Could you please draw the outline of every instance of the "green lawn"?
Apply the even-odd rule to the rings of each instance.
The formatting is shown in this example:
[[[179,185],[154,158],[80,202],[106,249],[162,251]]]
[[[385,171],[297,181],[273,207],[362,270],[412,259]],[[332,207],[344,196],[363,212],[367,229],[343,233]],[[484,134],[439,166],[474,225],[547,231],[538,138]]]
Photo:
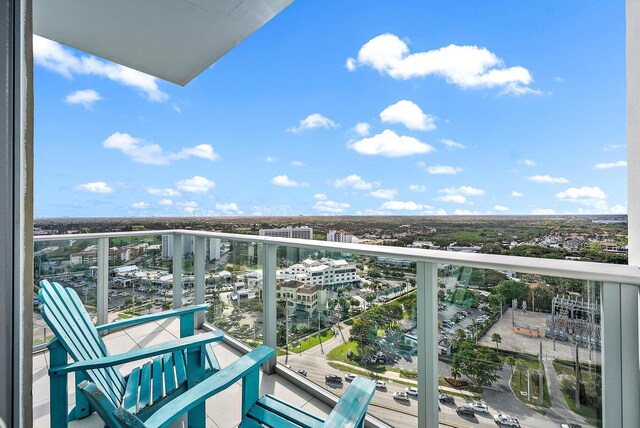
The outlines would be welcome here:
[[[510,380],[510,386],[515,395],[522,401],[525,403],[538,406],[539,402],[538,399],[532,397],[538,397],[539,391],[539,384],[532,379],[530,383],[532,401],[527,401],[527,370],[521,370],[520,368],[516,367],[513,375]],[[551,407],[551,406],[546,378],[543,386],[544,392],[542,407]],[[531,369],[529,371],[531,374],[533,369],[539,370],[539,366],[537,362],[536,364],[524,364]]]
[[[312,336],[308,337],[300,342],[290,346],[290,351],[300,353],[318,345],[319,345],[320,341],[319,337],[316,333]],[[321,332],[322,343],[323,342],[333,337],[332,329],[328,329]]]
[[[358,348],[356,343],[349,341],[350,342],[344,343],[330,351],[326,356],[327,360],[339,361],[349,365],[373,372],[380,373],[386,371],[386,366],[384,365],[367,363],[366,364],[362,364],[358,361],[360,357]],[[348,352],[350,349],[353,353],[354,359],[351,361],[348,357]]]

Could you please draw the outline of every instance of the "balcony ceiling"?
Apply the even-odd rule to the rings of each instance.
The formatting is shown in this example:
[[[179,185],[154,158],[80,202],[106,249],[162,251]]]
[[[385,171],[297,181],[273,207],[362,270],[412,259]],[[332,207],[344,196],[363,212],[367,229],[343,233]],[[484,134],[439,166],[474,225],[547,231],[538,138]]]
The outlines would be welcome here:
[[[294,1],[292,0],[57,0],[33,0],[33,25],[35,34],[183,86],[203,71]]]

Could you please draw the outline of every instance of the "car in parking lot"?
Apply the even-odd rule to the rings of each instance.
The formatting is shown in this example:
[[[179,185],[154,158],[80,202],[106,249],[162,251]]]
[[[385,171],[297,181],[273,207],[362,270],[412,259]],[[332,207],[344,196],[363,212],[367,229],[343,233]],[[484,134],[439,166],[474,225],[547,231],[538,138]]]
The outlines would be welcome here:
[[[582,428],[581,425],[572,423],[562,423],[561,425],[560,423],[560,428]]]
[[[494,421],[499,425],[509,426],[511,427],[520,428],[520,424],[518,419],[514,417],[509,416],[505,414],[500,413],[495,415],[494,416]]]
[[[387,389],[385,381],[377,380],[375,384],[376,388],[381,389]]]
[[[357,376],[357,375],[351,373],[347,373],[345,376],[345,380],[349,382],[353,381]]]
[[[470,417],[471,418],[475,416],[475,412],[474,411],[471,407],[467,406],[460,406],[456,408],[456,413],[460,416]]]
[[[438,395],[438,398],[441,403],[452,404],[456,403],[455,402],[454,399],[451,395],[445,394],[444,395],[443,393]]]
[[[325,382],[328,383],[342,383],[342,379],[341,377],[334,374],[329,374],[325,375]]]
[[[405,390],[405,392],[409,395],[418,397],[418,388],[416,387],[406,387]]]
[[[400,392],[395,392],[393,393],[393,397],[395,400],[402,401],[409,401],[409,398],[406,392],[402,391],[398,391]]]
[[[476,412],[481,413],[489,413],[489,410],[487,405],[483,403],[479,402],[472,402],[467,405],[470,407]]]
[[[307,377],[307,373],[308,374],[306,370],[302,369],[298,369],[297,372],[299,374],[302,376]]]

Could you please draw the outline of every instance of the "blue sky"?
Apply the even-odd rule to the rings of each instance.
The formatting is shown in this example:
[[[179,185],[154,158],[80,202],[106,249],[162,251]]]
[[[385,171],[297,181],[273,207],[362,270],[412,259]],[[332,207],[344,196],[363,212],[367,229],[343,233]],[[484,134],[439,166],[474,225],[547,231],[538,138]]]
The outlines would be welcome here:
[[[497,1],[298,1],[183,88],[143,75],[40,38],[35,39],[35,212],[37,217],[352,214],[503,214],[626,213],[626,192],[624,2],[544,1],[529,2]]]

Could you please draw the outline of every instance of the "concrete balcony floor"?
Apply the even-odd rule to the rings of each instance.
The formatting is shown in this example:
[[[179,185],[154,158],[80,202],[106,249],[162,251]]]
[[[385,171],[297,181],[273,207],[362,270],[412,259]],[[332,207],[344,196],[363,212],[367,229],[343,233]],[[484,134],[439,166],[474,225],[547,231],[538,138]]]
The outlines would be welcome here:
[[[110,353],[117,354],[179,338],[179,319],[173,318],[161,321],[149,323],[109,334],[103,338]],[[261,373],[261,394],[272,394],[292,404],[321,417],[327,416],[332,408],[277,375],[266,376]],[[50,410],[49,377],[47,372],[49,367],[49,353],[45,351],[33,355],[33,426],[40,428],[50,428],[49,414]],[[229,428],[239,425],[241,415],[240,402],[241,387],[239,383],[206,401],[207,427],[216,428]],[[223,343],[215,343],[212,347],[222,367],[224,367],[242,355]],[[69,427],[104,427],[100,418],[94,413],[90,417],[70,423]],[[142,364],[146,360],[124,364],[120,369],[123,374],[129,373],[131,369]],[[71,409],[75,401],[75,394],[73,382],[69,381],[69,401]]]

